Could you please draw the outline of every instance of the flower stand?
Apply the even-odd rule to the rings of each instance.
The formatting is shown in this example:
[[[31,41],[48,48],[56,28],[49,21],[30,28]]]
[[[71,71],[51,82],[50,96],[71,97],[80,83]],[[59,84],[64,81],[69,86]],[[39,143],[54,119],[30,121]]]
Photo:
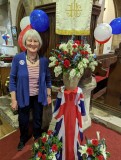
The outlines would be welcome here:
[[[91,92],[96,86],[96,81],[94,77],[92,77],[92,80],[88,83],[82,83],[77,86],[81,87],[84,95],[84,100],[86,112],[86,115],[83,117],[82,122],[83,130],[84,130],[91,126],[91,119],[89,111],[90,111],[90,106]]]

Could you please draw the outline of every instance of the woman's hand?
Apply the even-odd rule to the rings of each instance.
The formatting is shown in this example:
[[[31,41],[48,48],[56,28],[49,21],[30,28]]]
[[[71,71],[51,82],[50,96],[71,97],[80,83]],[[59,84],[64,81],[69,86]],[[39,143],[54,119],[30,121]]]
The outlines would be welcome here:
[[[19,110],[18,109],[18,105],[16,100],[12,100],[11,107],[13,111]]]
[[[50,96],[48,96],[47,99],[48,105],[51,104],[52,100]]]

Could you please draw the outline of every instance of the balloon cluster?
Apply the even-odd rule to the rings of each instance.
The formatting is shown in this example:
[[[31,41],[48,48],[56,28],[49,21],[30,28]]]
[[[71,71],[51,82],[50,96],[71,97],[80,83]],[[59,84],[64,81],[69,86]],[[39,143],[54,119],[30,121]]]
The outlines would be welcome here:
[[[110,25],[106,23],[102,23],[100,24],[95,28],[94,33],[95,40],[100,44],[104,44],[104,43],[108,42],[111,37],[112,31],[112,29]]]
[[[120,17],[113,19],[110,23],[111,28],[112,26],[112,34],[117,34],[115,35],[120,34],[121,34],[121,17]]]
[[[23,37],[27,30],[28,31],[30,29],[34,29],[39,32],[45,32],[49,27],[49,18],[48,16],[44,11],[40,10],[33,10],[30,15],[31,16],[27,16],[25,17],[20,21],[20,25],[21,31],[18,38],[18,43],[22,51],[25,51],[26,49],[23,45],[22,43]]]
[[[94,35],[96,42],[100,43],[98,44],[103,44],[109,41],[111,37],[112,34],[117,35],[117,34],[121,34],[121,17],[119,17],[114,19],[109,23],[111,24],[106,23],[102,23],[97,26],[94,31]]]

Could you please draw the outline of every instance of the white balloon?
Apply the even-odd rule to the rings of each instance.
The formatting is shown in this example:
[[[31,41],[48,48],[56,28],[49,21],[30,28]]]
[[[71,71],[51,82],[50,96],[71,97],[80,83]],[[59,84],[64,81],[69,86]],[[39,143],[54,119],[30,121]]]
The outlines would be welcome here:
[[[94,36],[96,40],[100,41],[104,41],[110,37],[112,33],[112,28],[109,24],[105,23],[103,23],[99,24],[95,29],[94,32]]]
[[[30,18],[31,17],[27,16],[23,18],[22,18],[20,22],[20,27],[22,31],[25,27],[26,28],[27,25],[30,25]]]

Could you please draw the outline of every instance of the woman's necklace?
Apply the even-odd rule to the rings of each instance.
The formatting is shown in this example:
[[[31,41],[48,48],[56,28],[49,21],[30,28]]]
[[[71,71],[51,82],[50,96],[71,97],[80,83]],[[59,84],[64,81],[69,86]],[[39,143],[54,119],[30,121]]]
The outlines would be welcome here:
[[[31,60],[31,59],[27,54],[27,59],[31,64],[35,64],[36,63],[38,59],[38,55],[37,54],[35,58]]]

